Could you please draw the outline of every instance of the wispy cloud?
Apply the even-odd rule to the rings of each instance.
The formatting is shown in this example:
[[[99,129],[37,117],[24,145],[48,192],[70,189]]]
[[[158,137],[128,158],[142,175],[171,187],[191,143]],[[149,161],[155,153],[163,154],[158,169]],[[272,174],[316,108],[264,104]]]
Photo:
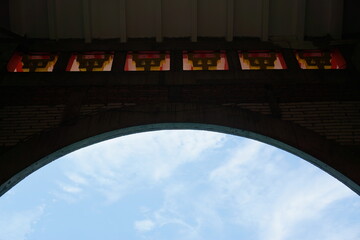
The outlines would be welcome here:
[[[91,220],[98,219],[107,227],[115,226],[118,235],[119,224],[126,229],[120,229],[128,234],[127,238],[189,240],[219,239],[276,240],[332,239],[360,240],[360,200],[356,195],[336,180],[321,172],[309,164],[261,143],[208,132],[181,131],[177,132],[160,131],[155,134],[146,133],[112,140],[74,153],[59,161],[56,170],[63,169],[62,178],[56,179],[54,184],[48,184],[53,194],[54,202],[46,203],[48,218],[40,224],[65,224],[63,218],[73,225],[80,222],[86,226],[84,231],[88,231],[91,226],[99,226]],[[37,221],[44,220],[44,206],[28,198],[25,205],[38,206],[27,211],[17,211],[10,213],[17,203],[12,200],[3,201],[13,206],[0,208],[0,240],[23,240],[30,236],[34,238],[38,236],[33,230]],[[46,197],[40,194],[48,192],[37,183],[50,182],[42,180],[35,183],[35,187],[22,187],[29,191],[22,196],[26,197],[36,189],[43,201]],[[61,212],[67,208],[77,216],[68,217],[72,213],[56,212],[59,207]],[[50,217],[58,216],[57,221],[48,221]],[[15,193],[11,191],[11,197],[16,197]]]
[[[345,188],[338,182],[334,179],[328,178],[325,174],[321,175],[313,174],[311,170],[306,169],[307,171],[302,174],[298,172],[295,178],[291,176],[287,176],[292,182],[277,183],[277,198],[274,194],[270,196],[270,201],[266,207],[273,207],[267,214],[267,221],[260,222],[261,225],[267,236],[273,236],[263,239],[270,239],[281,240],[290,238],[295,239],[294,232],[296,232],[299,225],[309,222],[317,223],[326,219],[327,211],[332,211],[331,208],[335,203],[354,195],[349,189]],[[336,231],[329,229],[328,230],[329,235],[338,233]],[[360,234],[360,229],[357,233]]]
[[[39,219],[40,219],[44,212],[45,207],[46,206],[42,205],[30,210],[12,213],[7,214],[3,212],[0,216],[0,240],[25,240],[29,234],[33,231],[34,227]]]
[[[73,172],[67,172],[69,173],[65,173],[66,177],[73,183],[77,185],[87,185],[88,183],[87,179]]]
[[[196,239],[205,239],[204,235],[210,234],[224,233],[230,230],[228,225],[235,225],[239,228],[249,229],[257,235],[254,239],[266,240],[313,239],[314,236],[303,237],[308,231],[308,226],[317,226],[318,230],[322,228],[321,223],[325,223],[332,211],[333,207],[340,202],[354,196],[353,192],[346,188],[342,184],[325,173],[321,173],[311,165],[304,161],[297,163],[287,163],[294,159],[284,159],[287,155],[261,143],[253,141],[245,141],[240,144],[230,157],[209,172],[208,177],[209,182],[205,184],[201,179],[189,185],[170,182],[164,190],[164,199],[162,207],[150,213],[146,212],[147,219],[153,223],[152,230],[171,224],[176,224],[182,231],[179,238]],[[360,235],[360,222],[352,222],[351,226],[336,228],[343,220],[338,219],[327,224],[335,227],[319,230],[319,239],[342,239],[341,235],[353,240],[358,239]],[[299,226],[307,226],[307,228],[300,230]],[[311,230],[316,233],[316,228]]]
[[[141,235],[151,234],[162,229],[166,229],[170,226],[176,226],[179,231],[178,236],[172,239],[207,239],[214,235],[244,229],[254,232],[252,239],[268,240],[305,239],[344,239],[339,236],[346,236],[347,240],[360,240],[360,221],[336,229],[335,224],[340,225],[344,221],[339,219],[328,223],[328,229],[318,223],[324,223],[335,205],[355,195],[336,180],[331,178],[326,173],[321,174],[311,165],[303,161],[294,163],[293,158],[271,147],[255,141],[240,140],[229,149],[230,155],[222,154],[216,164],[204,164],[198,171],[209,171],[200,178],[189,179],[189,174],[176,178],[178,172],[185,166],[195,167],[207,158],[202,155],[210,149],[216,149],[226,143],[227,138],[218,133],[184,131],[168,132],[148,133],[129,136],[125,139],[119,138],[92,147],[91,151],[83,149],[73,154],[70,166],[66,171],[67,181],[58,186],[66,196],[77,195],[88,188],[92,188],[99,192],[112,204],[127,194],[156,186],[162,186],[163,199],[161,206],[156,208],[144,206],[141,211],[142,216],[133,221],[133,227]],[[314,228],[315,225],[318,230],[318,238],[304,237],[307,233],[307,228]],[[228,226],[236,226],[235,230]],[[307,226],[302,229],[297,226]]]
[[[81,192],[82,190],[81,188],[74,186],[64,184],[60,184],[61,189],[65,192],[68,193],[73,194],[71,193],[76,194],[77,194]]]
[[[133,189],[135,185],[144,183],[153,184],[163,181],[170,177],[177,168],[187,163],[201,160],[200,156],[206,149],[220,147],[225,136],[217,133],[202,131],[160,131],[155,134],[147,133],[132,135],[125,138],[121,138],[110,140],[105,143],[101,143],[91,146],[91,151],[86,148],[73,153],[71,157],[71,169],[67,169],[68,185],[72,184],[77,188],[88,183],[100,192],[104,194],[109,202],[114,202]]]
[[[138,231],[142,232],[146,232],[151,230],[155,227],[155,223],[153,221],[149,220],[143,220],[139,221],[136,221],[134,224],[135,229]]]
[[[281,153],[277,153],[267,146],[254,142],[247,145],[235,153],[233,157],[227,161],[227,163],[211,172],[209,176],[211,181],[216,185],[218,200],[225,201],[237,211],[235,213],[238,224],[250,227],[256,226],[260,239],[282,240],[290,238],[295,239],[292,235],[299,224],[305,221],[317,220],[322,218],[325,210],[337,202],[355,195],[335,179],[331,178],[324,173],[320,174],[318,170],[306,162],[302,162],[296,167],[288,165],[284,159],[281,160]]]

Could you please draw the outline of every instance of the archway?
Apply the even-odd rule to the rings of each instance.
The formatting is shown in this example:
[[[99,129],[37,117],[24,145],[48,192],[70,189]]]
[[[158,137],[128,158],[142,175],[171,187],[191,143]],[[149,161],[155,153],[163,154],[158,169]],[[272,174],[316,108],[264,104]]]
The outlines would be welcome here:
[[[310,131],[295,124],[234,107],[193,104],[163,104],[147,106],[122,108],[87,117],[69,125],[65,125],[34,137],[16,146],[4,154],[0,169],[1,181],[0,194],[4,193],[29,174],[50,162],[70,152],[97,142],[112,138],[140,132],[165,129],[197,129],[213,131],[251,138],[277,147],[292,153],[312,163],[330,174],[359,194],[360,190],[359,164],[356,164],[357,152],[350,152],[338,145]],[[357,168],[347,163],[354,163]]]
[[[17,239],[11,233],[38,239],[77,239],[81,238],[96,239],[103,237],[110,239],[124,238],[131,239],[145,238],[150,239],[232,239],[250,234],[252,239],[265,239],[269,236],[279,239],[293,238],[298,239],[328,238],[345,236],[351,240],[349,228],[355,231],[352,235],[359,234],[359,210],[356,206],[360,203],[359,196],[335,179],[306,161],[279,149],[250,139],[215,132],[192,130],[163,130],[128,135],[98,143],[75,151],[43,167],[29,176],[14,187],[0,199],[0,212],[4,213],[0,216],[1,239]],[[12,227],[21,219],[27,219],[17,228]],[[322,226],[325,221],[327,227],[334,230],[325,232]],[[285,232],[280,231],[277,227],[280,223]]]

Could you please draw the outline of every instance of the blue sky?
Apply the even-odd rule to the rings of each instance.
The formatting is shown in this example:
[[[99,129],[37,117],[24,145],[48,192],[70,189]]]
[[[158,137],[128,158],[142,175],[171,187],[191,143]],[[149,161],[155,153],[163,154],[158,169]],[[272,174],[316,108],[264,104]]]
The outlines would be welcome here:
[[[311,239],[342,240],[360,240],[360,197],[336,180],[307,162],[281,150],[252,140],[212,132],[183,130],[181,131],[161,131],[137,134],[106,141],[74,152],[44,167],[31,175],[0,198],[0,240],[27,240],[99,239],[190,240],[234,239],[261,240]]]

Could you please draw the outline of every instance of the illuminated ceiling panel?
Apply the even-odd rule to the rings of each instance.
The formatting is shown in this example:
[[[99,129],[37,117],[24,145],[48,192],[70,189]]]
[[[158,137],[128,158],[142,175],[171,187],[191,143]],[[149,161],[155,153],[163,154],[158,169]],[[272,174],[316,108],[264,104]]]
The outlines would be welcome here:
[[[259,70],[280,69],[286,69],[287,67],[283,57],[281,53],[276,52],[272,51],[255,51],[245,52],[239,51],[239,57],[242,69],[245,70]]]
[[[152,51],[139,51],[137,52],[128,52],[126,59],[125,67],[124,70],[127,71],[169,71],[170,69],[170,53],[168,52]]]
[[[52,72],[55,64],[56,64],[58,58],[58,54],[48,53],[24,53],[16,52],[12,57],[9,62],[7,66],[7,70],[10,72]]]
[[[300,68],[305,69],[345,69],[346,67],[346,62],[341,54],[339,50],[297,50],[299,51],[295,51],[295,54],[299,64]]]
[[[228,70],[228,64],[225,51],[184,51],[183,54],[183,70]]]
[[[113,52],[86,52],[82,53],[75,53],[71,55],[69,62],[67,66],[66,71],[76,72],[79,71],[85,72],[104,71],[111,71],[113,60],[114,55]]]

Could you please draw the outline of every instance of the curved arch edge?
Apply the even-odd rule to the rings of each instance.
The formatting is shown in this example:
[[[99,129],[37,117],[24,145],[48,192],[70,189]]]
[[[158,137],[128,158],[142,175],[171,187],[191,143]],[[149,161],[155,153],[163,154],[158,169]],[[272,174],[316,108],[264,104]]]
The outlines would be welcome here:
[[[91,116],[81,120],[76,125],[57,128],[36,137],[15,147],[10,151],[3,154],[4,159],[14,161],[10,165],[10,174],[5,178],[1,178],[0,187],[0,196],[6,192],[28,175],[49,163],[73,151],[99,142],[114,138],[136,133],[161,130],[187,129],[212,131],[249,138],[283,149],[308,161],[336,178],[355,192],[360,195],[360,187],[358,183],[350,178],[349,174],[344,174],[349,168],[348,164],[341,169],[337,169],[333,166],[338,166],[342,157],[348,161],[355,161],[356,153],[350,154],[344,149],[308,130],[294,124],[245,110],[234,108],[204,105],[205,106],[180,104],[172,104],[165,106],[154,106],[146,111],[136,111],[136,107],[129,111],[113,111]],[[310,137],[320,144],[312,149],[301,139],[307,139]],[[186,109],[188,114],[177,114],[179,108]],[[27,152],[31,155],[21,157],[16,152]],[[216,118],[209,119],[207,115],[216,113]],[[5,169],[7,163],[3,160],[1,169]],[[288,131],[279,131],[278,126],[282,126]],[[5,172],[0,170],[1,176],[6,176]],[[53,143],[48,139],[56,139],[58,134],[57,140]],[[34,145],[45,150],[34,149]],[[158,107],[164,110],[160,112]],[[318,148],[324,150],[319,152]],[[156,118],[152,115],[156,113]],[[330,159],[325,159],[326,155]],[[270,128],[265,126],[274,126]]]

